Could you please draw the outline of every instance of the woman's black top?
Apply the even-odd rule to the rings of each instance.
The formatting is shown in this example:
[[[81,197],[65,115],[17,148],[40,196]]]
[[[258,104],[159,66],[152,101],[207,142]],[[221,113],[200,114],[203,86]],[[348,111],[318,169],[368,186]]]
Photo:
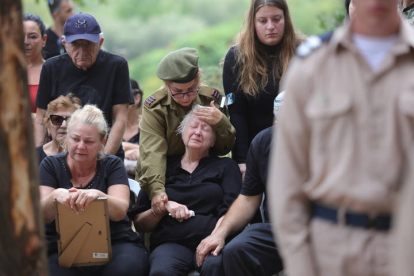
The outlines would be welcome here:
[[[185,246],[194,251],[202,239],[210,235],[220,217],[225,214],[234,200],[239,194],[241,187],[241,176],[240,171],[236,163],[232,160],[228,158],[222,158],[210,156],[201,159],[196,169],[191,173],[181,168],[181,156],[174,156],[169,158],[167,162],[166,186],[166,192],[169,199],[180,204],[186,205],[188,209],[195,211],[195,216],[181,222],[167,215],[162,219],[152,233],[150,238],[151,250],[161,244],[169,242],[178,243]],[[136,206],[129,214],[132,217],[151,208],[151,203],[145,191],[141,190],[138,199]]]
[[[279,90],[279,79],[274,78],[272,72],[273,67],[272,58],[278,50],[278,46],[269,46],[261,45],[262,50],[267,52],[269,57],[268,70],[268,84],[261,90],[256,98],[244,93],[238,86],[238,72],[239,68],[236,64],[236,58],[237,50],[235,45],[228,52],[225,59],[223,71],[223,85],[226,95],[233,93],[235,97],[234,103],[229,106],[230,120],[236,131],[236,142],[232,152],[232,158],[239,164],[245,162],[250,144],[254,137],[262,130],[272,126],[274,121],[273,108],[274,100],[278,94]],[[257,79],[257,84],[261,81]]]
[[[42,145],[37,147],[36,148],[39,164],[40,166],[40,162],[41,163],[43,159],[47,157],[46,153],[44,151],[43,146],[45,145]]]

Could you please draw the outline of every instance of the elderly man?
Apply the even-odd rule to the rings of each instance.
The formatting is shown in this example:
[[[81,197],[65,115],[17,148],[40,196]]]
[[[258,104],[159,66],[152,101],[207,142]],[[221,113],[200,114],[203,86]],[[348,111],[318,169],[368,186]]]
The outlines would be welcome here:
[[[245,275],[268,276],[273,275],[279,272],[284,268],[280,257],[272,234],[267,211],[266,196],[263,205],[263,223],[256,223],[246,227],[253,218],[262,201],[262,197],[266,194],[266,189],[268,170],[268,165],[271,142],[275,126],[262,130],[253,140],[249,149],[246,161],[246,174],[240,194],[234,202],[221,223],[214,231],[211,235],[204,239],[197,248],[197,265],[200,266],[204,262],[202,269],[209,275],[236,275],[241,276]],[[274,104],[274,113],[276,119],[277,113],[281,106],[285,92],[281,92],[276,98]],[[225,245],[226,239],[241,231],[242,232],[232,239],[229,243]],[[218,258],[210,257],[210,254]]]
[[[133,104],[133,99],[130,89],[128,64],[124,58],[109,53],[100,49],[104,41],[99,24],[91,14],[79,13],[68,18],[64,28],[64,34],[62,42],[65,47],[67,54],[48,60],[43,65],[36,102],[37,109],[35,121],[35,141],[37,147],[43,143],[45,135],[45,128],[42,122],[48,103],[61,95],[65,95],[71,92],[82,101],[82,104],[94,104],[102,110],[111,129],[104,151],[109,154],[116,154],[123,158],[123,150],[120,146],[122,137],[126,126],[128,104]]]
[[[276,146],[272,148],[271,165],[269,179],[271,216],[286,270],[289,276],[304,275],[391,275],[389,250],[393,242],[390,229],[394,210],[395,199],[407,177],[405,168],[410,168],[411,163],[409,155],[413,147],[414,119],[414,78],[414,34],[408,24],[402,21],[397,9],[398,0],[354,0],[355,18],[327,37],[311,39],[297,50],[299,55],[293,63],[286,80],[286,95],[278,126]]]
[[[61,42],[61,38],[63,34],[63,27],[68,18],[74,14],[73,4],[72,0],[48,0],[48,4],[50,12],[52,16],[54,23],[51,27],[47,29],[45,33],[46,33],[48,38],[45,46],[43,50],[45,55],[45,60],[55,56],[62,54],[66,52],[64,47]]]

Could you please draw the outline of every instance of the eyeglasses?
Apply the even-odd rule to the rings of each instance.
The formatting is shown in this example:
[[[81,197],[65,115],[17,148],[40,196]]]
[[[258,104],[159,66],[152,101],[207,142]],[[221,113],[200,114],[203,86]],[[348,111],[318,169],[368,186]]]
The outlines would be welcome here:
[[[68,119],[70,119],[70,116],[65,117],[58,115],[50,115],[50,120],[52,124],[57,126],[61,126],[63,122],[64,121],[68,122]]]
[[[188,97],[192,97],[196,95],[200,90],[200,88],[198,88],[194,90],[188,91],[184,93],[179,93],[173,94],[170,87],[168,86],[169,89],[172,97],[174,97],[176,99],[183,99],[186,94]]]

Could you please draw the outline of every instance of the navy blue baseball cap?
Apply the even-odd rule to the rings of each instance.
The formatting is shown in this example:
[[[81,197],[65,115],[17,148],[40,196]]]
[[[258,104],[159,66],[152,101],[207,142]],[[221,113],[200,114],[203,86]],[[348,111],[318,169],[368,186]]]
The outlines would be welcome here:
[[[70,43],[76,40],[83,39],[90,41],[94,43],[98,43],[100,38],[101,29],[99,24],[96,20],[92,15],[80,12],[69,17],[65,23],[64,28],[63,34],[67,43]]]

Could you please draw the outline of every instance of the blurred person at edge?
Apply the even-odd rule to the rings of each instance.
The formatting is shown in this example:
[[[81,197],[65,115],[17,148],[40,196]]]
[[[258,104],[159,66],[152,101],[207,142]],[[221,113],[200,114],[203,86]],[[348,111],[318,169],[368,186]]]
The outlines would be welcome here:
[[[100,50],[104,40],[99,24],[93,16],[85,13],[79,13],[69,17],[64,26],[64,34],[62,42],[66,49],[67,53],[48,60],[44,64],[42,69],[36,103],[37,108],[35,122],[35,142],[37,147],[43,144],[46,131],[43,120],[47,104],[61,95],[72,93],[81,100],[82,104],[94,104],[102,110],[111,130],[105,145],[105,153],[118,155],[123,161],[124,153],[121,142],[125,130],[127,119],[127,108],[129,104],[134,104],[129,81],[129,71],[127,61],[122,57]]]
[[[408,24],[400,18],[397,8],[398,0],[352,0],[355,7],[355,18],[329,35],[311,38],[298,48],[298,55],[293,62],[286,79],[286,94],[278,125],[275,147],[271,148],[271,161],[269,173],[269,198],[271,218],[287,274],[292,276],[301,275],[392,275],[390,264],[390,248],[395,244],[391,228],[396,199],[407,176],[405,168],[412,168],[412,160],[409,155],[413,148],[414,116],[414,78],[414,34]]]
[[[401,11],[410,24],[410,25],[414,25],[414,0],[400,0],[400,4],[399,6]]]
[[[162,211],[168,199],[165,189],[165,179],[167,156],[184,154],[185,146],[180,136],[175,131],[184,117],[194,106],[199,105],[204,106],[194,111],[198,118],[213,126],[216,136],[216,142],[212,150],[217,155],[224,155],[230,152],[234,144],[235,136],[235,131],[227,116],[226,107],[221,111],[219,107],[222,97],[219,91],[201,83],[201,71],[198,65],[199,55],[197,50],[193,48],[181,48],[166,55],[160,62],[157,68],[157,75],[165,84],[145,100],[140,128],[140,155],[137,163],[136,178],[151,200],[154,212],[162,215]]]
[[[217,267],[215,276],[224,275],[232,275],[243,276],[243,275],[268,276],[275,275],[283,269],[283,264],[274,239],[267,210],[267,200],[266,191],[269,157],[271,143],[277,124],[275,120],[275,126],[270,127],[260,132],[253,140],[249,149],[246,161],[246,175],[239,195],[226,214],[223,220],[211,235],[204,239],[197,248],[197,252],[196,261],[198,266],[209,267]],[[285,92],[281,92],[275,99],[274,104],[274,112],[275,118],[277,121],[277,114],[282,105]],[[248,224],[253,218],[262,203],[263,205],[263,223]],[[241,231],[242,232],[229,241],[228,238],[236,234]],[[216,257],[206,258],[211,255]]]
[[[65,48],[62,43],[63,27],[68,18],[74,14],[74,8],[72,0],[48,0],[48,6],[52,17],[54,22],[52,26],[45,31],[48,36],[48,40],[44,49],[46,59],[66,53]]]
[[[225,58],[223,72],[223,85],[226,95],[232,94],[235,103],[229,104],[230,120],[236,130],[236,142],[232,152],[232,158],[238,163],[244,179],[247,153],[252,140],[260,131],[273,125],[273,102],[279,91],[279,83],[284,75],[289,63],[302,39],[295,31],[290,15],[286,0],[252,0],[250,7],[246,14],[242,30],[238,37],[236,45],[230,48]]]
[[[414,275],[414,265],[412,257],[414,254],[414,240],[413,236],[414,230],[414,216],[411,215],[414,207],[414,187],[413,183],[414,177],[414,169],[411,165],[411,170],[408,171],[412,174],[408,178],[398,199],[396,214],[396,219],[394,224],[395,230],[394,234],[395,236],[395,254],[392,254],[393,262],[392,270],[395,274],[393,275],[404,276],[410,276]],[[414,159],[414,153],[412,150],[412,156]]]
[[[46,238],[48,242],[48,259],[50,275],[115,275],[120,276],[147,275],[148,267],[148,253],[143,242],[131,228],[131,222],[126,214],[129,206],[130,191],[127,177],[122,161],[119,157],[103,153],[108,127],[101,110],[92,105],[86,105],[73,113],[68,123],[65,145],[65,151],[60,154],[46,157],[41,163],[39,169],[41,206],[46,224]],[[107,197],[108,215],[110,222],[110,227],[112,250],[112,259],[108,264],[99,266],[65,268],[58,265],[58,258],[57,241],[58,235],[54,221],[56,215],[53,207],[56,202],[61,203],[76,213],[86,210],[91,202],[100,197]]]
[[[353,16],[354,18],[355,11],[355,7],[353,3],[353,0],[345,0],[345,9],[346,7],[348,17],[352,20]]]
[[[139,157],[139,134],[140,132],[139,127],[141,119],[142,113],[142,101],[143,91],[141,90],[137,81],[131,78],[130,81],[131,86],[132,94],[134,98],[134,104],[128,107],[127,123],[123,139],[122,145],[125,151],[125,157],[124,162],[127,173],[129,178],[135,179],[135,174],[136,164]]]
[[[49,103],[45,114],[44,123],[46,127],[48,134],[51,138],[51,141],[43,145],[36,148],[38,155],[39,161],[39,165],[44,158],[48,156],[60,154],[63,150],[63,143],[66,137],[67,131],[67,127],[68,121],[72,113],[76,111],[81,105],[81,101],[70,93],[65,96],[60,96],[56,99]]]
[[[45,26],[41,18],[38,15],[30,14],[31,13],[23,15],[24,44],[26,57],[28,62],[27,67],[28,82],[29,88],[30,98],[32,117],[35,118],[36,109],[35,102],[38,89],[41,71],[43,64],[45,61],[42,54],[42,50],[47,40],[47,36],[45,33]]]

